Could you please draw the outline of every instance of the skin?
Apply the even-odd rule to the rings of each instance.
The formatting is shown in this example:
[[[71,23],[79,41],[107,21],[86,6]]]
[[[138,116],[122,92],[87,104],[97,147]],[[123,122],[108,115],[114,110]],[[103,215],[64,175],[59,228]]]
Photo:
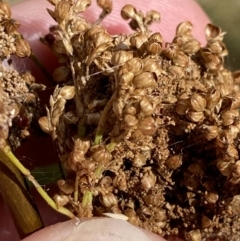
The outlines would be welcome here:
[[[204,46],[205,42],[204,29],[209,20],[207,16],[194,0],[186,0],[182,1],[170,0],[155,0],[141,1],[141,7],[138,0],[114,0],[113,12],[102,22],[111,34],[130,33],[131,29],[128,26],[126,21],[122,20],[119,13],[121,8],[127,3],[131,3],[144,12],[153,9],[161,13],[162,19],[160,24],[154,24],[151,29],[154,31],[159,31],[162,35],[165,42],[171,41],[174,36],[176,26],[183,21],[190,21],[194,24],[193,34]],[[131,238],[139,236],[138,240],[147,241],[163,241],[164,239],[155,234],[150,233],[146,231],[138,229],[124,221],[113,219],[108,219],[80,220],[72,220],[60,223],[56,219],[53,226],[48,227],[24,239],[24,241],[39,241],[44,240],[59,241],[104,240],[116,240],[136,240]],[[38,58],[45,66],[51,74],[53,70],[57,65],[57,61],[51,54],[47,47],[42,45],[39,41],[39,37],[47,33],[49,26],[55,24],[46,11],[46,7],[53,9],[53,7],[45,1],[41,0],[29,0],[16,5],[12,8],[13,16],[17,21],[21,23],[20,31],[29,42],[35,54]],[[15,60],[14,64],[19,70],[30,69],[38,81],[50,86],[51,85],[37,68],[30,61],[26,60],[19,62]],[[87,21],[95,22],[101,10],[96,5],[94,0],[92,5],[85,14]],[[90,239],[88,229],[92,230],[96,236],[92,239]],[[51,215],[47,213],[43,214],[51,221]],[[65,239],[68,238],[72,237],[74,239]],[[114,234],[118,236],[110,236]],[[79,237],[76,239],[73,237]]]

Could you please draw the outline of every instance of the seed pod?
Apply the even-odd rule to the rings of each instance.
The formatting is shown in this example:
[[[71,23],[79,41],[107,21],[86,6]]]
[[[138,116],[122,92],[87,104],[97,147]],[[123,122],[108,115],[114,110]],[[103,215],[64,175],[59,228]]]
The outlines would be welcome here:
[[[9,4],[3,1],[0,1],[0,15],[1,17],[5,17],[10,19],[12,14],[11,15],[11,10],[9,5],[7,5]]]
[[[192,230],[188,232],[185,233],[185,235],[186,241],[200,241],[202,240],[201,231],[198,229],[194,230]]]
[[[94,25],[94,26],[88,29],[86,33],[86,37],[91,39],[94,35],[100,32],[104,32],[105,30],[103,26],[99,25]]]
[[[104,10],[107,14],[111,13],[112,9],[112,0],[97,0],[97,5]]]
[[[216,145],[220,148],[225,148],[230,144],[234,143],[234,141],[232,133],[228,132],[230,131],[225,130],[220,133],[219,134],[216,140]]]
[[[199,112],[204,111],[204,110],[206,106],[206,102],[205,98],[200,95],[201,94],[194,93],[193,94],[190,99],[191,106],[195,112],[196,111]]]
[[[238,160],[234,165],[232,170],[232,174],[233,178],[238,179],[240,178],[240,160]]]
[[[160,13],[154,10],[150,10],[150,11],[146,13],[145,18],[145,19],[144,23],[148,25],[150,25],[154,22],[160,22],[161,17]]]
[[[133,45],[135,48],[140,49],[142,45],[148,41],[148,39],[147,35],[146,35],[142,33],[138,33],[134,34],[134,35],[130,37],[130,41],[131,45]]]
[[[155,111],[156,107],[156,104],[150,101],[146,98],[142,99],[144,100],[141,100],[140,105],[141,112],[143,115],[144,116],[148,116],[152,115]]]
[[[182,51],[186,54],[190,54],[190,55],[194,54],[200,50],[200,42],[194,39],[191,40],[183,44],[182,48],[181,46]]]
[[[116,197],[111,193],[106,193],[108,194],[102,195],[99,197],[100,201],[105,207],[109,208],[118,204],[118,201]]]
[[[202,127],[204,131],[203,130],[204,134],[204,135],[207,140],[211,140],[217,137],[219,132],[219,131],[217,126],[211,126],[203,125]]]
[[[141,72],[143,67],[143,63],[142,59],[141,59],[137,57],[133,58],[127,61],[122,67],[123,73],[131,72],[135,75],[137,75]]]
[[[45,117],[42,117],[38,119],[38,123],[42,131],[44,131],[46,133],[50,134],[52,132],[52,128],[51,123],[49,123],[47,116],[43,116]]]
[[[191,22],[187,21],[181,23],[177,26],[176,31],[176,36],[180,36],[191,35],[192,30],[193,26]]]
[[[131,104],[127,104],[124,108],[123,112],[125,113],[123,114],[129,114],[133,116],[135,116],[137,112],[136,106],[134,104],[130,103]]]
[[[134,19],[137,13],[137,11],[133,5],[129,4],[125,5],[121,10],[121,14],[122,18],[126,20],[133,19]]]
[[[183,98],[185,99],[179,99],[176,104],[176,112],[180,115],[186,115],[186,114],[188,111],[190,107],[190,98],[185,98],[187,99]]]
[[[59,95],[63,96],[61,97],[64,98],[65,100],[69,100],[73,98],[75,94],[75,87],[73,86],[68,86],[67,85],[63,86],[60,90]]]
[[[233,124],[233,123],[235,119],[235,118],[239,117],[239,111],[237,110],[228,110],[226,111],[221,114],[222,122],[224,126],[228,126],[232,124]]]
[[[122,191],[126,191],[127,190],[127,186],[126,175],[124,171],[120,170],[119,169],[118,175],[114,178],[113,182],[113,186],[117,188]]]
[[[92,156],[93,159],[97,162],[101,164],[105,164],[109,163],[112,159],[112,155],[104,148],[101,148],[95,152],[94,153]],[[92,152],[92,149],[91,150]]]
[[[230,144],[228,145],[226,150],[224,150],[223,155],[224,160],[231,160],[235,159],[236,160],[239,158],[238,151],[234,144]]]
[[[148,58],[144,58],[143,61],[143,71],[155,73],[156,76],[159,76],[163,71],[161,66],[159,62],[152,60],[154,59]]]
[[[145,119],[140,120],[138,124],[138,128],[141,130],[144,135],[149,135],[151,136],[155,134],[157,129],[157,126],[155,120],[154,121],[153,117],[149,116],[147,117],[143,118]]]
[[[69,27],[71,32],[73,35],[76,34],[84,32],[88,29],[89,29],[89,25],[84,19],[79,17],[77,17],[73,18],[70,22],[69,20],[68,27]]]
[[[151,170],[152,169],[146,169],[144,174],[142,178],[141,179],[141,187],[146,190],[150,189],[150,188],[154,187],[154,186],[156,182],[156,177]]]
[[[155,87],[156,83],[155,79],[153,74],[149,72],[143,72],[138,75],[134,77],[133,82],[134,86],[137,88],[146,88],[153,87],[151,88]]]
[[[7,20],[3,22],[3,25],[5,29],[8,34],[14,33],[21,25],[16,21],[13,19],[7,19]]]
[[[70,200],[70,198],[66,195],[54,195],[53,199],[55,202],[58,208],[65,206]]]
[[[184,77],[185,77],[185,73],[183,68],[178,66],[172,65],[170,67],[169,65],[168,71],[177,78],[180,79]]]
[[[21,78],[24,79],[24,80],[27,85],[31,85],[35,82],[35,78],[33,77],[29,71],[27,71],[22,73],[21,74]]]
[[[207,24],[206,26],[205,33],[207,41],[214,40],[212,39],[217,39],[222,40],[221,35],[221,30],[220,28],[216,26],[211,24]]]
[[[158,43],[153,40],[149,40],[145,46],[145,48],[149,54],[154,55],[160,54],[161,50],[162,50],[162,46],[161,43]]]
[[[231,175],[233,166],[234,165],[233,162],[221,160],[222,159],[218,160],[216,165],[217,165],[218,170],[220,171],[223,176],[225,176],[229,177]]]
[[[126,115],[125,115],[121,123],[121,128],[124,129],[129,129],[133,128],[137,125],[138,121],[138,120],[135,116],[128,114]]]
[[[202,122],[204,119],[204,113],[200,111],[198,112],[191,111],[187,111],[186,117],[190,120],[194,122]]]
[[[211,204],[215,204],[217,201],[219,197],[218,193],[215,191],[206,191],[204,195],[206,201]]]
[[[168,168],[171,169],[175,170],[175,169],[179,168],[182,164],[182,155],[178,154],[179,155],[173,155],[167,159],[165,163]]]
[[[115,52],[112,57],[112,61],[111,59],[113,65],[116,66],[121,65],[125,63],[129,60],[133,58],[133,52],[129,51],[120,50],[120,51]]]
[[[73,180],[58,180],[57,183],[58,188],[65,194],[72,194],[74,191],[74,185],[75,185]]]
[[[203,215],[201,219],[201,224],[202,228],[206,228],[210,226],[212,223],[212,222],[209,218],[204,215]]]
[[[70,74],[70,68],[67,66],[61,66],[57,68],[56,68],[54,72],[53,73],[53,77],[54,81],[58,83],[61,82],[66,81]]]
[[[173,57],[173,63],[178,66],[182,67],[186,67],[189,63],[189,58],[186,54],[181,51],[178,51],[175,57]]]
[[[72,8],[72,7],[71,3],[68,1],[62,1],[58,2],[55,8],[55,15],[58,21],[61,22],[66,18],[67,15],[68,17],[71,12]]]
[[[145,165],[147,160],[147,159],[144,155],[139,152],[136,152],[135,156],[134,154],[134,160],[133,158],[132,165],[135,167],[141,167]]]
[[[188,170],[190,172],[196,176],[203,177],[203,176],[205,172],[205,170],[204,165],[201,164],[197,162],[195,163],[193,163],[189,165]]]
[[[26,40],[20,38],[18,39],[17,39],[15,43],[16,47],[16,55],[19,57],[28,57],[30,56],[32,52],[30,46]]]
[[[97,48],[102,45],[104,44],[111,43],[112,41],[112,37],[107,33],[103,31],[101,31],[92,35],[92,41],[95,47],[96,48]]]
[[[74,12],[79,13],[84,12],[91,4],[91,0],[82,0],[80,1],[75,1],[74,7],[73,10]]]
[[[165,49],[164,48],[162,52],[163,56],[165,56],[167,58],[171,59],[169,60],[173,60],[173,58],[175,58],[178,52],[179,48],[177,45],[178,44],[171,43],[173,44],[168,44]]]
[[[219,87],[215,88],[217,89],[210,89],[207,93],[205,99],[206,97],[207,104],[207,108],[208,110],[212,110],[219,102],[220,100],[220,96],[221,98]]]

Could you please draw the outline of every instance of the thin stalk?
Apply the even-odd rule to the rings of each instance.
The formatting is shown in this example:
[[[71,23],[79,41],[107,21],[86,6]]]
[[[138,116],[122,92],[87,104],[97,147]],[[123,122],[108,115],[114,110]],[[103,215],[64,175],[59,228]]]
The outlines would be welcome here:
[[[63,207],[58,207],[56,204],[49,196],[39,184],[31,174],[29,170],[25,168],[15,156],[8,145],[7,145],[3,148],[2,149],[5,154],[14,165],[20,170],[22,174],[26,176],[27,179],[34,185],[38,192],[42,197],[52,208],[61,213],[69,217],[70,218],[75,218],[74,214],[69,210]]]
[[[113,101],[114,101],[117,95],[117,91],[115,91],[110,99],[106,105],[101,115],[98,125],[95,137],[94,144],[100,144],[102,140],[102,136],[104,132],[105,128],[105,123],[107,119],[108,115],[110,112],[112,108]]]
[[[40,61],[32,51],[32,53],[30,57],[34,64],[38,67],[48,80],[52,80],[53,81],[52,77],[51,75]]]
[[[77,174],[76,176],[75,183],[74,198],[74,202],[77,202],[78,200],[78,196],[79,190],[78,192],[79,188],[79,180]]]

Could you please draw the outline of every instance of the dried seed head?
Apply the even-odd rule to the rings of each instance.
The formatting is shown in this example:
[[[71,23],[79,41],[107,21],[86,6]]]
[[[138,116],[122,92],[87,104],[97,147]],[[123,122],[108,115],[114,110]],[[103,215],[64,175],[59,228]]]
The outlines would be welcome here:
[[[219,103],[220,99],[221,95],[220,97],[220,92],[219,88],[214,89],[216,88],[212,89],[211,89],[207,92],[206,97],[207,105],[207,109],[211,110]]]
[[[100,199],[100,201],[105,207],[110,208],[110,207],[118,205],[118,201],[116,196],[115,196],[111,193],[107,193],[109,194],[101,195],[99,199]]]
[[[145,135],[149,135],[151,136],[155,134],[157,129],[157,125],[153,117],[149,116],[147,117],[146,117],[141,120],[139,120],[138,127],[142,132]]]
[[[137,14],[137,11],[133,5],[129,4],[126,5],[122,8],[121,13],[122,18],[126,20],[133,19],[134,19]]]
[[[206,191],[204,195],[205,196],[205,200],[209,203],[211,204],[215,204],[218,200],[219,196],[217,192],[215,191]]]
[[[129,129],[133,128],[137,125],[138,121],[138,120],[135,116],[128,114],[126,115],[125,115],[122,122],[121,123],[121,128],[124,129]]]
[[[132,165],[136,167],[141,167],[145,165],[147,160],[147,159],[144,155],[139,152],[137,152],[134,156],[134,158],[132,162]]]
[[[107,33],[103,31],[96,33],[92,35],[92,40],[95,47],[97,48],[101,46],[103,46],[103,44],[107,44],[112,42],[112,37]]]
[[[136,58],[132,58],[126,62],[122,68],[123,72],[124,73],[131,72],[135,75],[137,75],[141,72],[143,67],[143,63],[142,59],[135,57]]]
[[[192,111],[187,111],[186,117],[190,120],[194,122],[202,122],[204,119],[204,113],[201,111],[196,112]]]
[[[180,154],[176,155],[173,155],[167,159],[165,163],[166,165],[169,169],[174,169],[172,170],[179,168],[182,164],[182,155],[178,155]]]
[[[146,190],[150,189],[150,188],[154,187],[154,186],[156,182],[156,177],[151,170],[152,169],[147,169],[144,174],[142,178],[141,177],[141,182],[142,186],[141,187]]]
[[[217,164],[217,167],[223,176],[225,176],[229,177],[231,175],[233,166],[234,164],[231,162],[230,161],[218,160],[216,166]]]
[[[192,95],[190,100],[191,104],[191,108],[192,107],[194,111],[204,111],[204,110],[206,106],[206,102],[205,98],[200,95],[201,94],[193,93],[193,95]]]
[[[107,14],[111,13],[112,9],[112,0],[97,0],[97,2],[98,6],[102,8]]]
[[[27,85],[31,85],[35,82],[35,78],[33,77],[29,71],[24,71],[26,72],[21,73],[21,78],[24,79],[24,80]]]
[[[88,29],[89,29],[89,24],[82,18],[79,17],[77,18],[78,17],[74,18],[70,21],[69,20],[69,24],[68,27],[70,28],[70,32],[73,34],[76,34],[84,32]]]
[[[55,202],[58,208],[65,206],[70,200],[68,196],[66,195],[54,195],[53,199]]]
[[[127,51],[121,50],[116,52],[115,52],[112,57],[112,61],[111,59],[113,65],[116,66],[124,64],[129,60],[133,58],[133,52],[131,51]]]
[[[74,191],[74,186],[75,184],[73,180],[58,180],[57,183],[59,189],[65,194],[72,194]]]
[[[52,128],[51,123],[49,123],[47,116],[43,116],[45,117],[42,117],[38,119],[38,123],[42,131],[44,131],[44,132],[49,134],[51,133],[53,129]]]
[[[234,165],[232,170],[232,174],[233,178],[238,179],[240,178],[240,160],[238,160]]]
[[[91,0],[79,0],[81,1],[77,1],[75,2],[73,11],[77,13],[80,13],[85,11],[91,4]]]
[[[131,45],[138,49],[140,49],[143,44],[146,43],[147,43],[148,39],[148,36],[142,33],[138,33],[134,34],[132,37],[131,35],[130,41]]]
[[[11,15],[11,10],[9,5],[7,5],[9,4],[3,1],[0,1],[0,17],[5,17],[10,19],[12,14]]]
[[[197,162],[190,164],[189,168],[188,166],[188,171],[197,176],[202,177],[203,177],[203,176],[205,172],[205,170],[204,165]]]
[[[151,88],[155,87],[156,83],[153,73],[149,72],[143,72],[138,75],[134,77],[133,82],[134,86],[137,88],[146,88],[153,87]]]
[[[163,44],[161,43],[163,43],[163,39],[162,35],[158,32],[155,32],[157,33],[153,33],[149,38],[149,41],[153,41],[152,40],[155,42]]]
[[[231,160],[235,159],[236,160],[239,158],[238,151],[235,145],[233,144],[229,144],[226,149],[227,150],[224,150],[223,156],[224,160],[229,160],[227,159]]]
[[[126,175],[123,171],[119,171],[119,174],[114,178],[113,182],[113,186],[118,188],[118,189],[122,191],[126,191],[127,189],[127,184]]]
[[[161,44],[158,43],[153,40],[150,40],[145,46],[146,49],[149,54],[156,55],[161,53],[162,48]]]
[[[164,56],[169,59],[171,60],[176,57],[177,53],[178,53],[179,47],[178,48],[177,44],[173,44],[175,43],[171,44],[168,44],[165,49],[164,48],[162,52],[163,56]]]
[[[190,55],[194,54],[200,50],[200,42],[194,39],[191,40],[183,44],[182,49],[182,51],[186,54],[190,54]]]
[[[180,115],[186,115],[186,114],[188,111],[190,107],[190,98],[185,98],[187,99],[179,99],[176,104],[176,112]]]
[[[16,47],[16,55],[19,57],[29,57],[31,54],[31,50],[30,46],[26,40],[20,38],[18,39],[17,39],[15,43]]]
[[[143,71],[155,73],[154,74],[158,77],[163,71],[159,62],[157,61],[152,60],[154,59],[148,58],[144,58],[143,61]]]
[[[66,81],[67,79],[70,75],[70,68],[66,66],[61,66],[57,68],[56,68],[54,72],[53,73],[53,77],[54,81],[58,83],[61,82]]]
[[[144,100],[141,100],[140,105],[141,112],[143,115],[144,116],[148,116],[152,115],[155,111],[156,107],[156,104],[150,101],[146,98],[142,99]]]
[[[127,104],[124,108],[123,112],[125,113],[123,114],[129,114],[133,116],[135,116],[137,112],[137,109],[135,105],[133,104]]]
[[[73,86],[67,86],[67,85],[63,87],[60,89],[59,95],[66,100],[68,100],[73,99],[73,98],[75,94],[75,87]]]

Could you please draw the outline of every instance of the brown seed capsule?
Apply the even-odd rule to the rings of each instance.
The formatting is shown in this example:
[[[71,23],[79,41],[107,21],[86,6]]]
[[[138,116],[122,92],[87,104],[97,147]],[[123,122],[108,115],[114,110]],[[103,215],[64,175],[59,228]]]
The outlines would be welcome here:
[[[112,64],[115,66],[121,65],[125,63],[129,60],[133,58],[133,52],[131,51],[127,51],[122,50],[115,52],[112,57]]]
[[[149,116],[147,117],[146,117],[141,120],[139,120],[138,127],[142,132],[145,135],[149,135],[151,136],[155,134],[157,129],[157,125],[154,119],[152,118],[154,117]]]
[[[176,155],[173,155],[167,159],[165,163],[166,165],[169,169],[174,169],[172,170],[179,168],[182,164],[182,155],[178,155],[180,154]]]
[[[232,170],[234,163],[229,161],[225,161],[220,159],[219,161],[218,159],[216,166],[217,164],[217,167],[223,176],[225,176],[229,177],[231,175],[232,171]]]
[[[204,165],[197,162],[190,164],[188,168],[188,171],[197,176],[202,177],[203,177],[203,176],[205,172],[205,170]]]
[[[232,124],[233,124],[233,123],[235,119],[235,118],[239,117],[239,111],[237,110],[228,110],[226,111],[221,114],[222,122],[224,126],[228,126]]]
[[[50,124],[47,117],[48,116],[43,116],[45,117],[42,117],[38,119],[38,123],[42,131],[44,131],[46,133],[50,134],[52,130],[51,122]]]
[[[72,7],[71,3],[68,1],[62,1],[58,2],[55,8],[55,15],[57,19],[59,22],[63,21],[66,17],[67,15],[68,17],[71,12],[72,8]]]
[[[68,86],[67,85],[63,86],[60,90],[59,95],[61,95],[63,99],[64,98],[66,100],[68,100],[73,99],[73,98],[75,94],[75,87],[73,86]]]
[[[217,137],[219,132],[219,131],[217,126],[211,126],[203,125],[202,127],[204,131],[203,130],[204,134],[204,135],[207,140],[211,140]]]
[[[212,222],[209,218],[204,215],[201,217],[201,224],[202,228],[206,228],[210,226],[212,223]]]
[[[99,197],[100,201],[104,206],[108,208],[114,206],[118,204],[118,201],[116,195],[115,197],[112,193],[108,193],[104,195],[102,195]]]
[[[240,160],[238,160],[234,165],[232,170],[232,174],[233,178],[239,179],[240,177]]]
[[[21,26],[18,22],[13,19],[9,19],[3,22],[3,26],[5,27],[7,33],[9,34],[13,33]]]
[[[131,19],[134,19],[137,13],[137,11],[133,5],[129,4],[128,4],[124,6],[121,11],[121,15],[123,19],[127,20]]]
[[[204,113],[201,111],[197,112],[191,111],[187,111],[186,117],[190,120],[194,122],[202,122],[204,119]]]
[[[58,180],[57,183],[59,189],[65,194],[72,194],[74,191],[74,186],[75,184],[73,180]]]
[[[29,57],[31,54],[32,53],[31,50],[30,46],[26,40],[20,38],[18,39],[17,39],[15,43],[16,47],[16,55],[19,57]]]
[[[215,204],[217,201],[219,197],[218,193],[215,191],[206,191],[204,195],[205,196],[205,200],[209,203],[211,204]]]
[[[131,103],[129,104],[127,104],[124,108],[123,112],[125,113],[123,114],[129,114],[135,116],[137,112],[137,110],[136,105],[135,105]]]
[[[93,35],[92,36],[92,40],[95,47],[96,48],[97,48],[102,45],[104,44],[111,43],[112,41],[112,37],[107,33],[103,31],[96,33]]]
[[[132,37],[131,35],[130,41],[131,45],[137,48],[138,49],[140,49],[142,45],[148,41],[148,39],[147,35],[146,35],[142,33],[138,33],[134,34]]]
[[[158,32],[155,33],[154,33],[149,37],[149,41],[153,40],[158,43],[162,43],[161,44],[163,43],[163,39],[162,35]]]
[[[173,63],[178,66],[182,67],[186,67],[187,66],[189,62],[189,58],[184,52],[180,51],[179,50],[174,58],[173,56]]]
[[[185,235],[186,241],[200,241],[202,240],[201,231],[198,229],[194,230],[192,230],[187,233],[185,233]]]
[[[144,116],[148,116],[152,115],[155,111],[156,107],[156,104],[150,101],[146,98],[142,99],[144,100],[141,100],[140,105],[141,112],[143,115]]]
[[[186,114],[188,111],[190,107],[190,98],[182,98],[184,99],[179,99],[176,104],[176,112],[180,115],[186,115]]]
[[[124,129],[130,129],[136,126],[138,122],[138,120],[135,116],[128,114],[126,115],[125,115],[122,122],[121,123],[121,128]]]
[[[164,48],[162,52],[163,56],[165,56],[167,58],[171,59],[169,60],[173,60],[173,58],[175,58],[178,52],[179,48],[177,45],[178,44],[171,43],[173,44],[168,44],[165,49]]]
[[[148,42],[145,46],[147,47],[145,47],[148,53],[152,55],[155,55],[160,54],[160,53],[162,49],[162,47],[160,43],[156,43],[155,41],[150,41],[152,40],[148,41]]]
[[[207,41],[209,41],[215,39],[219,37],[221,33],[221,29],[220,28],[216,26],[211,24],[207,24],[206,26],[205,33]],[[221,40],[222,40],[222,38],[218,38]]]
[[[2,17],[6,17],[10,19],[12,14],[11,15],[11,10],[9,5],[7,5],[9,4],[3,1],[0,1],[0,16]]]
[[[191,106],[193,109],[193,110],[198,112],[200,111],[204,111],[204,110],[206,106],[206,101],[204,97],[199,94],[195,93],[194,92],[190,99]]]
[[[111,13],[112,9],[112,0],[97,0],[97,2],[98,6],[104,10],[107,14]]]
[[[112,159],[112,155],[104,148],[103,148],[101,149],[100,149],[95,152],[94,153],[92,156],[93,159],[97,162],[101,164],[105,164],[109,163]]]
[[[219,87],[211,89],[207,92],[206,97],[207,105],[207,109],[211,110],[219,103],[221,95],[220,96],[220,92]]]
[[[176,36],[192,35],[191,34],[193,26],[191,22],[187,21],[181,23],[177,26],[176,31]]]
[[[133,58],[132,58],[125,63],[122,68],[123,72],[124,73],[131,72],[135,75],[141,74],[139,73],[141,72],[143,67],[143,63],[142,59],[141,59],[137,57]]]
[[[134,77],[133,82],[134,86],[137,88],[145,88],[154,87],[156,84],[156,82],[153,74],[149,72],[143,72],[138,75]]]
[[[61,66],[57,68],[56,68],[54,72],[53,73],[53,80],[58,83],[61,82],[66,81],[70,74],[70,68],[67,66]]]
[[[149,25],[153,23],[154,22],[160,22],[161,17],[160,13],[154,10],[150,10],[150,11],[146,13],[145,20],[145,24]]]
[[[191,40],[183,44],[182,48],[181,48],[184,53],[186,54],[190,54],[190,55],[194,54],[200,50],[200,42],[194,39]]]

